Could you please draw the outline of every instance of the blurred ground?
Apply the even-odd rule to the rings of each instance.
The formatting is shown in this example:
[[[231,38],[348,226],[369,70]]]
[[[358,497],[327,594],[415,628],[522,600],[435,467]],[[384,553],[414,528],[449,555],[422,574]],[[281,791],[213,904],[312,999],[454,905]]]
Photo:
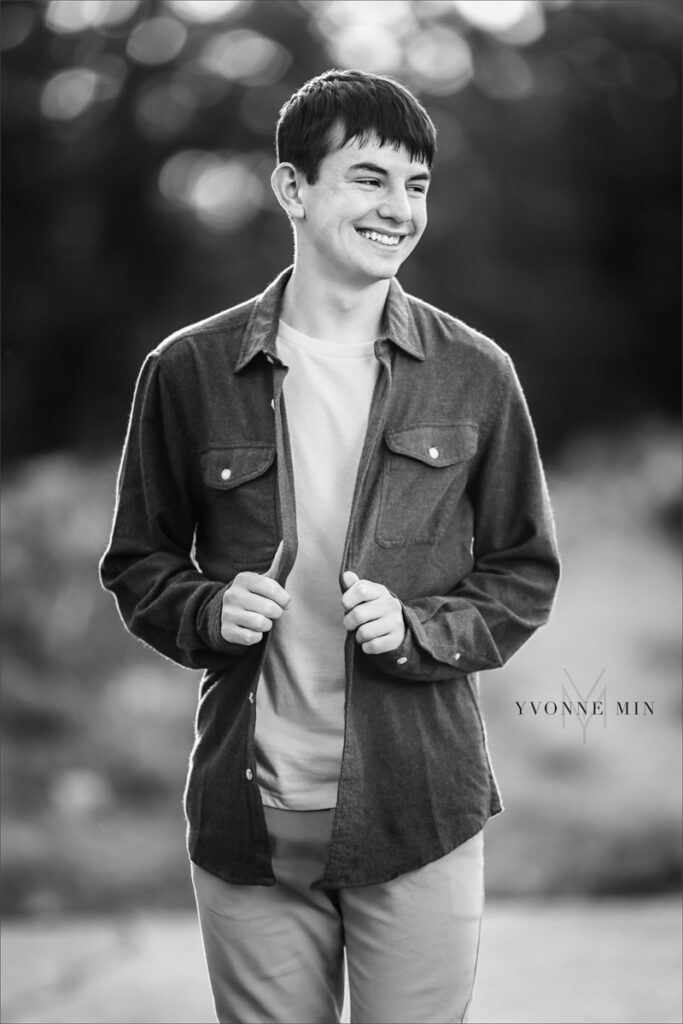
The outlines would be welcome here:
[[[649,900],[571,901],[555,902],[489,901],[485,915],[477,981],[470,1024],[598,1024],[677,1024],[681,1019],[680,967],[681,957],[681,919],[678,899],[663,897]],[[5,924],[2,933],[3,982],[1,1019],[6,1024],[207,1024],[213,1020],[198,931],[193,913],[161,912]],[[347,1005],[343,1019],[349,1021]]]

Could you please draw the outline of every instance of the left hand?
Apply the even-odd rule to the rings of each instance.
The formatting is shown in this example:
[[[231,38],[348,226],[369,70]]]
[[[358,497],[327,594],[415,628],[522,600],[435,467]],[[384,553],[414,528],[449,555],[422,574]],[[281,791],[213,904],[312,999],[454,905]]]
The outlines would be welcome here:
[[[342,604],[347,613],[344,617],[343,623],[347,631],[356,630],[356,640],[366,654],[378,654],[394,650],[400,646],[405,636],[405,628],[400,601],[390,593],[386,587],[381,584],[367,580],[360,580],[357,574],[347,570],[343,575],[343,581],[348,588],[342,596]]]

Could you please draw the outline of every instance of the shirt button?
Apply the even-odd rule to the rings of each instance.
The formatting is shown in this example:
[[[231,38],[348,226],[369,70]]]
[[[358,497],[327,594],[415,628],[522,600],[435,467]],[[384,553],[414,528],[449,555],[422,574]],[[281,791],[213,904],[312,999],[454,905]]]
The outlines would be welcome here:
[[[397,659],[396,664],[400,665],[404,664],[408,661],[407,657],[404,656]]]
[[[429,456],[433,459],[437,459],[439,456],[439,451],[437,447],[434,446],[429,448]]]
[[[251,781],[253,778],[253,771],[249,768],[247,769],[246,770],[246,776],[247,780]]]
[[[231,475],[231,471],[230,469],[226,467],[221,472],[221,479],[226,480],[230,479]]]
[[[250,692],[248,696],[248,699],[251,704],[255,703],[254,702],[254,693],[252,692]]]
[[[271,399],[270,404],[271,409],[274,410],[274,399]]]
[[[269,363],[272,364],[274,363],[274,360],[272,356],[268,355],[266,355],[266,358]]]
[[[455,655],[455,660],[458,661],[461,657],[461,653],[459,652],[458,651]]]

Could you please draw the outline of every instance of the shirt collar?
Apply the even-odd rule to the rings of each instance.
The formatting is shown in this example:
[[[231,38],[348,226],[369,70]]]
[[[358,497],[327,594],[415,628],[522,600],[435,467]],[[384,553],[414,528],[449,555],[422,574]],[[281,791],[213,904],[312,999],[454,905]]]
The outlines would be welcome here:
[[[279,274],[258,298],[246,329],[234,371],[239,372],[247,366],[260,351],[273,361],[276,357],[276,340],[284,290],[293,269],[291,265]],[[386,340],[393,343],[408,354],[420,360],[425,358],[422,341],[417,331],[407,296],[396,278],[391,278],[382,320],[382,329],[377,341]]]

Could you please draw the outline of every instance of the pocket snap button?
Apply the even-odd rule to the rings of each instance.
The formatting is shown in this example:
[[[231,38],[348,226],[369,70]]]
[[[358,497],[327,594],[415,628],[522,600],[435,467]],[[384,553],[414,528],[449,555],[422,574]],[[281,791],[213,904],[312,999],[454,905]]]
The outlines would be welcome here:
[[[222,470],[220,475],[222,479],[227,481],[231,476],[231,470],[227,467]]]
[[[433,459],[437,459],[439,456],[439,451],[437,447],[433,446],[429,448],[429,453],[428,451],[429,456]]]

